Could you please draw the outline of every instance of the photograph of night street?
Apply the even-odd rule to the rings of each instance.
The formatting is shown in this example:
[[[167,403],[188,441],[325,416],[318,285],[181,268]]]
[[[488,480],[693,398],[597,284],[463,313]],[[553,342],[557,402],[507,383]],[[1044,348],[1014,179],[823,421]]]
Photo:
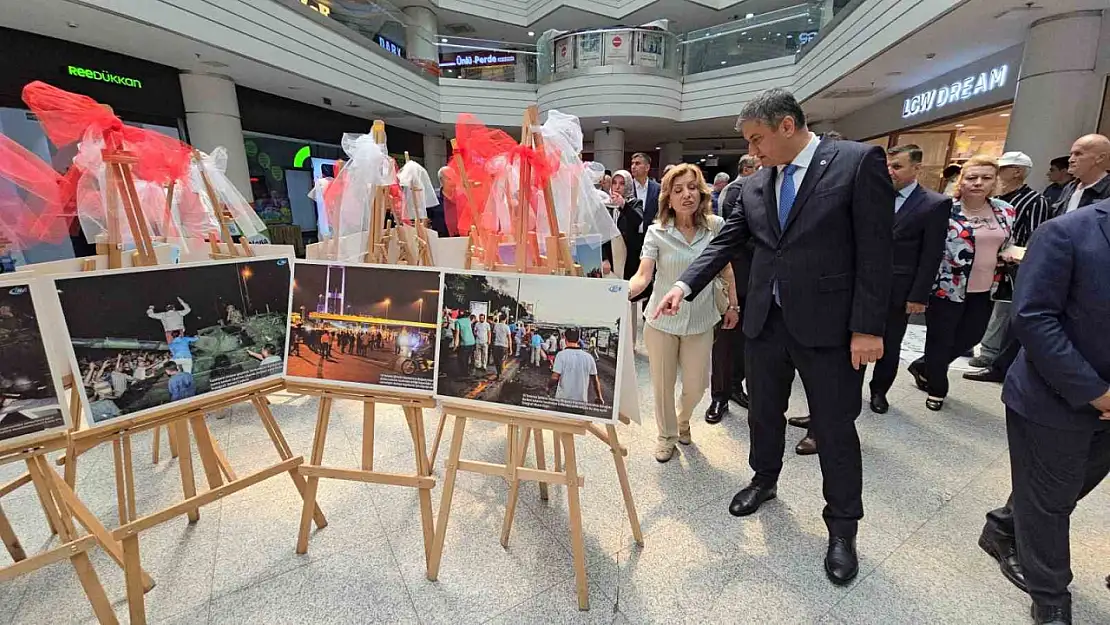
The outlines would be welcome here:
[[[55,280],[76,363],[94,423],[137,413],[283,373],[290,288],[290,260],[282,258],[196,264],[146,270],[94,274]]]
[[[506,405],[534,411],[609,421],[615,419],[614,401],[616,392],[621,321],[628,309],[626,285],[618,281],[556,276],[512,276],[501,274],[445,273],[440,335],[440,375],[437,392],[440,396]]]
[[[438,271],[322,262],[297,262],[294,272],[293,310],[290,320],[290,338],[287,375],[291,377],[330,381],[351,385],[363,385],[432,392],[434,388],[440,275]]]
[[[0,285],[0,448],[15,439],[63,426],[65,422],[33,303],[29,285]]]

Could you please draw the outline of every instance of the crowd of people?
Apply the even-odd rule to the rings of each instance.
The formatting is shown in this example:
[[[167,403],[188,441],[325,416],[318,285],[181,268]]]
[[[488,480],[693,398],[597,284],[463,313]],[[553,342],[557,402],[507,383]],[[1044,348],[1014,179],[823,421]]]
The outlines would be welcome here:
[[[408,358],[431,342],[430,332],[415,331],[408,328],[391,329],[380,326],[361,325],[357,327],[341,327],[329,324],[320,325],[310,329],[301,324],[294,324],[290,339],[290,355],[299,355],[301,345],[307,345],[310,350],[325,359],[331,359],[339,355],[370,356],[372,351],[389,353],[404,358]]]
[[[824,569],[832,582],[845,585],[859,573],[855,537],[863,513],[861,448],[856,429],[867,365],[872,365],[869,408],[878,415],[890,411],[888,393],[899,369],[901,345],[911,318],[925,318],[925,354],[907,367],[929,410],[940,411],[949,392],[949,366],[980,345],[965,379],[1003,383],[1014,494],[1002,507],[989,512],[979,545],[997,560],[1005,577],[1030,594],[1037,623],[1071,623],[1068,518],[1076,503],[1110,473],[1110,349],[1105,332],[1110,302],[1110,139],[1097,134],[1078,138],[1067,155],[1048,163],[1049,187],[1039,193],[1028,184],[1036,166],[1024,152],[973,156],[946,169],[941,187],[929,190],[920,181],[924,151],[912,143],[884,149],[809,131],[803,110],[789,92],[773,88],[747,103],[736,126],[750,144],[735,180],[719,173],[709,185],[696,164],[669,165],[658,183],[647,177],[651,157],[635,153],[631,167],[606,179],[621,237],[607,248],[605,260],[617,275],[629,280],[631,298],[644,317],[643,339],[651,373],[658,437],[654,455],[660,463],[674,458],[677,444],[690,445],[692,412],[709,388],[712,398],[704,420],[712,425],[727,417],[730,399],[748,410],[753,478],[729,503],[733,516],[748,516],[773,497],[783,461],[787,406],[796,374],[804,384],[811,415],[788,421],[808,431],[795,451],[820,456],[829,542]]]

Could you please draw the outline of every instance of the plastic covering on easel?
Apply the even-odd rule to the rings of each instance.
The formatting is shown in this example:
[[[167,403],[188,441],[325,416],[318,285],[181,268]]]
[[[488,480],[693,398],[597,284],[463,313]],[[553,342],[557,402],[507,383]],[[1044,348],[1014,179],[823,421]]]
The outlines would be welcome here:
[[[403,195],[403,209],[395,209],[395,213],[405,223],[411,222],[414,218],[423,220],[428,218],[428,209],[438,205],[438,200],[430,177],[425,168],[415,161],[410,160],[401,167],[397,174],[397,181]]]
[[[580,157],[583,146],[583,135],[578,117],[551,110],[544,124],[535,130],[541,133],[547,153],[556,155],[559,161],[559,169],[551,179],[551,188],[559,223],[559,229],[573,239],[584,239],[599,245],[619,236],[619,231],[606,205],[607,197],[595,187],[602,177],[595,171],[588,170]]]
[[[392,186],[395,182],[394,165],[386,150],[385,144],[378,144],[371,134],[360,134],[346,133],[342,139],[342,146],[348,158],[333,180],[324,191],[326,218],[318,227],[321,238],[341,239],[347,236],[367,232],[370,226],[370,208],[379,189],[383,185]],[[364,249],[356,253],[365,253]]]

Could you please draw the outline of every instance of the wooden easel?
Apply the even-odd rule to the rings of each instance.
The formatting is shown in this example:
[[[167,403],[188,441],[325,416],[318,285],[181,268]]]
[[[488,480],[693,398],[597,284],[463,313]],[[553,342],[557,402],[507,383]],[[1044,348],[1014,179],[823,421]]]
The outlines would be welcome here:
[[[146,624],[146,619],[140,563],[139,534],[184,514],[191,524],[199,520],[201,507],[282,473],[288,473],[302,496],[306,494],[305,480],[296,470],[304,461],[303,456],[294,456],[271,411],[266,395],[284,389],[284,383],[279,380],[258,382],[227,393],[214,393],[185,409],[167,408],[134,418],[121,418],[102,424],[97,428],[73,433],[69,437],[79,453],[105,443],[112,443],[115,463],[118,511],[122,524],[110,534],[122,542],[122,556],[131,623],[137,625]],[[184,500],[157,512],[141,517],[137,516],[134,477],[128,442],[130,435],[162,426],[174,429],[179,450],[179,462]],[[256,409],[280,459],[278,463],[246,476],[238,476],[213,437],[205,418],[206,413],[249,400]],[[206,492],[197,492],[190,443],[190,429],[209,488]],[[314,503],[309,516],[321,528],[326,526],[326,518]]]
[[[367,247],[365,262],[377,264],[386,264],[388,260],[388,229],[386,225],[386,213],[390,211],[391,201],[388,185],[378,185],[371,189],[372,198],[369,216]],[[370,135],[377,145],[385,145],[387,140],[384,120],[374,120]]]
[[[422,409],[435,407],[435,402],[430,396],[425,398],[385,392],[352,390],[323,383],[286,382],[286,389],[304,395],[314,395],[320,398],[310,463],[299,467],[298,472],[307,479],[296,550],[298,554],[307,553],[312,517],[312,510],[315,505],[318,482],[323,478],[417,488],[424,536],[426,565],[429,559],[434,532],[434,522],[431,504],[431,490],[435,485],[426,451],[426,442]],[[412,475],[374,471],[375,427],[375,408],[378,403],[402,407],[413,442],[416,470]],[[363,433],[360,469],[338,468],[324,465],[324,453],[332,403],[334,399],[352,399],[363,403]]]
[[[532,414],[506,408],[477,408],[445,399],[440,402],[444,413],[454,416],[454,426],[445,472],[438,520],[428,568],[428,579],[436,582],[442,557],[457,473],[464,471],[505,478],[509,483],[510,489],[501,536],[501,545],[507,549],[522,480],[539,482],[541,500],[548,499],[547,484],[560,484],[567,488],[569,520],[579,606],[581,610],[589,610],[589,597],[579,489],[585,484],[578,471],[575,437],[591,434],[610,447],[635,543],[643,545],[642,533],[630,487],[625,458],[628,450],[619,444],[615,424],[605,424],[605,430],[593,423],[565,418]],[[465,460],[460,457],[467,420],[501,423],[508,427],[508,460],[503,464]],[[556,456],[554,470],[547,471],[543,439],[544,430],[549,430],[564,451],[565,463]],[[522,466],[533,438],[535,443],[536,469]]]
[[[34,484],[48,524],[59,537],[61,544],[41,553],[28,558],[6,517],[0,508],[0,537],[15,563],[0,570],[0,584],[62,560],[69,558],[98,620],[102,625],[116,625],[118,620],[88,556],[88,551],[97,546],[101,547],[118,563],[126,569],[124,551],[121,545],[90,510],[80,501],[70,486],[49,465],[45,454],[67,448],[67,434],[61,433],[0,451],[0,464],[22,461],[26,463],[28,471],[26,475],[4,486],[5,493],[25,483]],[[140,596],[154,587],[154,583],[137,562],[132,564],[132,582],[136,593]],[[78,534],[77,524],[89,532],[83,536]]]
[[[219,200],[211,181],[204,168],[201,153],[194,148],[192,152],[192,158],[202,180],[205,193],[216,217],[219,227],[219,235],[213,232],[209,235],[210,257],[215,260],[233,258],[243,256],[250,257],[254,255],[246,236],[241,236],[239,246],[234,243],[230,228],[234,220],[228,207]],[[170,185],[168,202],[172,202],[173,184]],[[220,241],[226,246],[226,251],[220,249]]]
[[[413,222],[416,233],[415,246],[417,250],[417,258],[413,260],[412,264],[430,267],[435,265],[432,258],[426,219],[419,217],[419,209],[423,206],[425,189],[419,186],[412,188],[414,204],[411,208],[409,217]],[[401,235],[402,229],[398,229],[398,237],[399,249],[407,252],[408,241],[406,241],[406,237]],[[406,166],[410,161],[409,152],[405,150],[404,159]]]

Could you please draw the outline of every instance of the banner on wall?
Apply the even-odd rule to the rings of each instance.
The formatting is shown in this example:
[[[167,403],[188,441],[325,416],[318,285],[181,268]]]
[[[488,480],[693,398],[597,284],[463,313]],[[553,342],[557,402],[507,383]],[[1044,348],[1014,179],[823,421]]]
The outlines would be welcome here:
[[[664,42],[663,35],[659,33],[647,32],[639,32],[637,35],[637,41],[634,65],[656,68],[662,68],[664,64]]]
[[[567,37],[555,42],[555,68],[556,72],[561,72],[569,70],[573,67],[573,62],[572,49],[570,45],[571,38]]]
[[[602,64],[601,48],[602,48],[602,33],[584,33],[576,36],[577,46],[577,68],[597,66]]]
[[[604,48],[606,65],[627,65],[631,64],[632,37],[633,33],[630,31],[616,31],[614,32],[606,32],[604,37],[605,41]]]

